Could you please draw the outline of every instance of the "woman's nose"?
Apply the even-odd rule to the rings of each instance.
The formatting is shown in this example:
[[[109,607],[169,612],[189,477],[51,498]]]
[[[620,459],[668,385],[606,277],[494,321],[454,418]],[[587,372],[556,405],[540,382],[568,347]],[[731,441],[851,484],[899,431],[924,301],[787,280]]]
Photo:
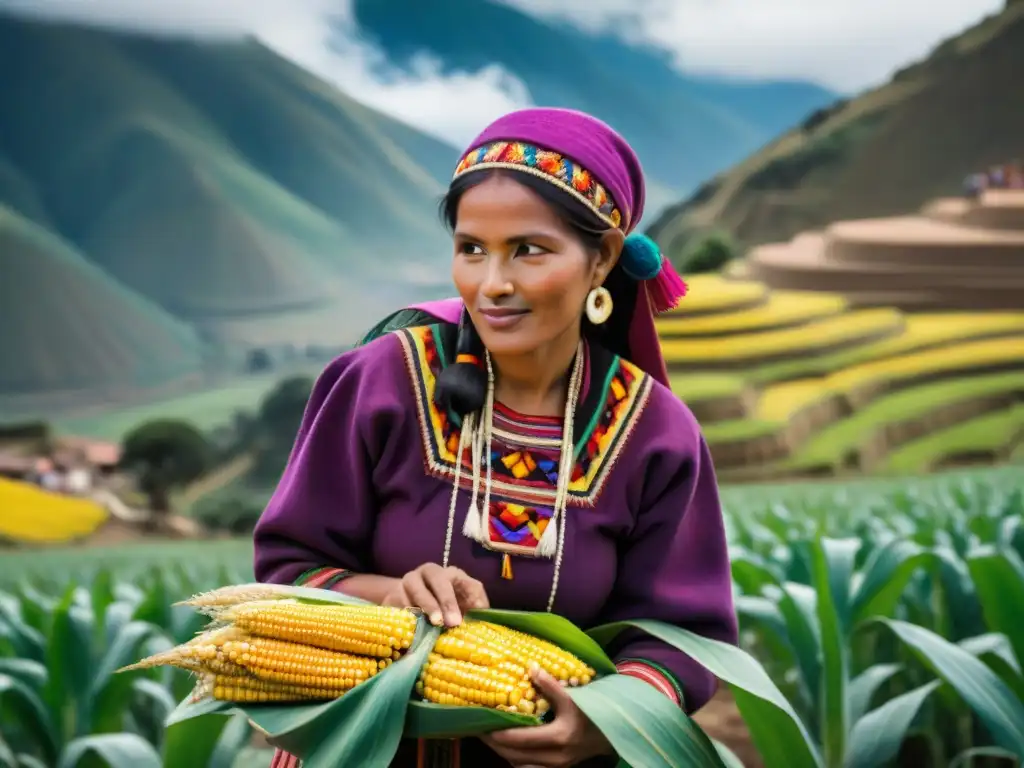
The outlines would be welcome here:
[[[487,260],[486,273],[481,288],[482,292],[489,298],[495,298],[513,293],[514,289],[507,273],[509,269],[502,258],[492,258]]]

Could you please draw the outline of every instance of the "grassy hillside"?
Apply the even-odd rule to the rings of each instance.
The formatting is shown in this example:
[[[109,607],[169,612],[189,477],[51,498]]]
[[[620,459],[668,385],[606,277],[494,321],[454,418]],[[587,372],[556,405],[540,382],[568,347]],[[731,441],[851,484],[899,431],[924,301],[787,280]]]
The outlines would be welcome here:
[[[688,200],[666,211],[648,230],[671,254],[679,255],[698,232],[719,228],[730,231],[747,245],[787,240],[800,231],[817,228],[836,220],[897,214],[916,209],[932,198],[959,193],[962,180],[970,172],[1024,155],[1024,101],[1020,97],[1020,74],[1024,69],[1024,4],[1010,2],[1005,10],[939,46],[928,58],[900,72],[890,83],[821,111],[727,171],[712,178]]]
[[[360,30],[387,51],[390,62],[402,64],[425,52],[437,60],[445,71],[474,71],[496,63],[524,82],[536,104],[566,106],[592,112],[618,128],[636,149],[651,178],[653,204],[669,192],[677,196],[757,148],[814,110],[830,102],[834,95],[819,87],[799,82],[738,83],[686,76],[673,69],[667,55],[650,48],[634,48],[610,36],[594,37],[564,22],[545,23],[495,0],[450,0],[441,4],[401,0],[356,0],[354,7]]]
[[[49,254],[32,273],[3,279],[4,287],[22,300],[0,302],[1,342],[13,352],[0,358],[0,397],[26,387],[42,394],[55,388],[132,386],[129,382],[160,381],[185,353],[162,354],[172,325],[193,360],[197,336],[220,348],[278,343],[339,345],[355,339],[384,307],[435,292],[450,245],[436,215],[436,203],[458,151],[359,104],[254,42],[215,44],[151,39],[68,25],[31,22],[0,14],[0,206],[6,206],[3,259],[21,265],[53,250],[75,254],[85,278],[49,289],[45,277],[61,259]],[[140,352],[133,360],[124,348],[66,349],[64,339],[105,338],[113,327]],[[52,290],[59,290],[70,306],[91,306],[85,328],[73,312],[49,311]],[[123,298],[97,302],[93,283]],[[87,371],[74,367],[91,355]],[[32,365],[24,358],[31,342]]]
[[[119,389],[153,386],[199,373],[202,364],[201,345],[194,331],[150,302],[114,281],[67,242],[10,208],[0,205],[0,322],[0,391],[8,395],[27,395],[46,390],[74,392],[88,390],[109,396]]]

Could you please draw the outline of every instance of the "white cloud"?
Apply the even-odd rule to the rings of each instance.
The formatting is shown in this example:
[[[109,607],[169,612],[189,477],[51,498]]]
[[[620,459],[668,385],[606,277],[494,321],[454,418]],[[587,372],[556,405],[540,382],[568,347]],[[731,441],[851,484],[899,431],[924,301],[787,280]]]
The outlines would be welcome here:
[[[499,0],[534,15],[565,19],[592,31],[612,31],[671,52],[680,67],[689,72],[760,79],[781,78],[809,79],[842,91],[854,92],[886,80],[894,71],[927,54],[937,44],[1003,7],[1004,0],[717,0],[560,0]]]
[[[141,0],[0,0],[0,7],[41,18],[64,19],[122,29],[170,35],[206,36],[216,38],[252,35],[272,49],[339,86],[352,97],[460,147],[469,142],[487,123],[505,112],[530,104],[529,92],[521,82],[496,66],[473,72],[442,74],[437,63],[425,58],[414,61],[411,73],[389,66],[383,53],[356,35],[349,0]]]
[[[1003,6],[1002,0],[656,0],[499,0],[535,15],[565,19],[593,32],[613,30],[627,38],[670,51],[679,67],[689,72],[760,79],[781,78],[810,79],[843,91],[854,91],[885,80],[893,71],[923,56],[939,42]],[[356,35],[349,0],[19,0],[0,0],[0,6],[39,16],[70,19],[130,29],[179,34],[223,36],[253,35],[281,54],[338,85],[355,98],[461,147],[493,117],[531,102],[526,86],[496,66],[475,73],[441,74],[437,63],[425,58],[415,62],[411,72],[400,72],[389,66],[381,52]]]

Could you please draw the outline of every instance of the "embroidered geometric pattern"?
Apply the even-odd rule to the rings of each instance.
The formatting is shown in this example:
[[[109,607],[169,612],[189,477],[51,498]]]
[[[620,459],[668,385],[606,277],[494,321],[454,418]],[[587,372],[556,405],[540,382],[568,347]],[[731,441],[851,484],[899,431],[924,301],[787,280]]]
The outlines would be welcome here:
[[[559,451],[561,443],[562,419],[526,416],[516,413],[496,402],[494,409],[493,435],[491,456],[492,472],[502,471],[513,478],[515,482],[530,483],[538,487],[548,487],[553,493],[557,487]],[[521,554],[534,554],[553,513],[552,506],[520,503],[506,497],[493,498],[489,511],[489,547],[500,551]]]
[[[562,420],[522,416],[496,404],[491,461],[493,502],[502,505],[500,514],[492,515],[492,541],[530,551],[546,525],[555,501]],[[615,357],[603,379],[590,384],[600,388],[593,413],[584,414],[574,450],[575,460],[567,504],[579,507],[593,507],[615,463],[641,415],[653,385],[649,376],[627,361]],[[431,476],[452,480],[460,432],[454,420],[434,402],[436,378],[446,363],[436,325],[398,330],[414,392],[424,452],[425,470]],[[462,488],[471,489],[472,459],[468,450],[463,454]]]
[[[569,490],[570,494],[583,492],[592,487],[600,473],[607,474],[624,444],[622,437],[623,427],[630,429],[643,408],[651,387],[651,379],[634,365],[620,359],[620,364],[612,367],[604,384],[603,408],[594,413],[576,449],[576,462]]]
[[[497,141],[485,144],[468,152],[459,163],[454,174],[455,178],[468,170],[498,168],[525,171],[555,184],[571,194],[587,206],[607,223],[616,228],[622,224],[622,214],[603,185],[588,171],[572,160],[558,153],[550,151],[522,142]]]

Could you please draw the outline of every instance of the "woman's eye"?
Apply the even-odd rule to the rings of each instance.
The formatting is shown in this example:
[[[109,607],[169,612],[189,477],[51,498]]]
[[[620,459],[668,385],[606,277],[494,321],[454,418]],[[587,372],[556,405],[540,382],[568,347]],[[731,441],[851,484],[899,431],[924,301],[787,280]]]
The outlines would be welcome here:
[[[475,256],[483,255],[484,251],[480,246],[472,243],[463,243],[460,247],[460,254]]]
[[[535,256],[542,255],[548,252],[547,250],[537,245],[525,244],[521,244],[517,249],[516,256]]]

